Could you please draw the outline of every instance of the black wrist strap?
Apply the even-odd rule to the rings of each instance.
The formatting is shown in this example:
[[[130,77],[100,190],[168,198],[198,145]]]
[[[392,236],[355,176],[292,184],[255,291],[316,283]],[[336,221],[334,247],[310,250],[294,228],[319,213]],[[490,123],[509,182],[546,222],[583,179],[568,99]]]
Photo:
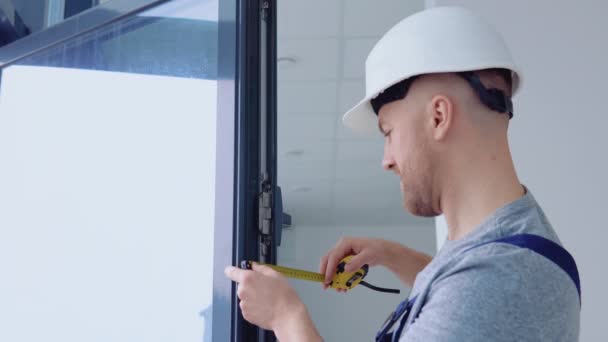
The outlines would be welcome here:
[[[401,290],[397,289],[391,289],[379,287],[372,285],[364,281],[361,281],[359,284],[364,286],[370,289],[380,292],[388,293],[392,293],[399,294]]]

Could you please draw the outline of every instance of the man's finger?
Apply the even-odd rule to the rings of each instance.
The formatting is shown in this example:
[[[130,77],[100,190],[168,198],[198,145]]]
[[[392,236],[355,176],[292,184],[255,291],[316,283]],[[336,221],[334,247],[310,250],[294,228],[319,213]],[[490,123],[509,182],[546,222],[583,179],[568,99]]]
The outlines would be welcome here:
[[[340,259],[340,258],[337,253],[333,253],[333,254],[329,256],[325,274],[325,283],[328,284],[330,283],[333,277]]]
[[[237,283],[241,283],[245,272],[247,272],[247,270],[240,269],[233,266],[229,266],[225,268],[224,272],[227,277],[233,281]]]
[[[325,275],[326,273],[326,269],[328,261],[329,256],[331,253],[331,249],[327,254],[322,257],[320,262],[319,269],[319,273]],[[324,281],[322,284],[323,289],[327,289],[328,287],[327,283]]]
[[[321,258],[321,259],[319,267],[319,273],[324,274],[325,274],[329,253],[325,255]]]

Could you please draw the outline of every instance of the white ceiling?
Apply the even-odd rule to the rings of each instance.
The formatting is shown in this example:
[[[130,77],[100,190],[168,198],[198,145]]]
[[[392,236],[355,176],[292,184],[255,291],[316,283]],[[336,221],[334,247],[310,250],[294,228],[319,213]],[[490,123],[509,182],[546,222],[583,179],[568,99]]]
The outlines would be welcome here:
[[[295,225],[320,225],[337,224],[360,225],[433,225],[432,220],[415,218],[404,211],[397,177],[381,169],[382,137],[366,138],[357,136],[343,127],[340,121],[343,113],[357,102],[364,95],[364,61],[376,41],[391,27],[405,17],[424,8],[424,1],[382,0],[311,0],[307,1],[285,0],[278,3],[278,57],[294,58],[295,63],[279,62],[278,70],[279,182],[283,189],[284,204],[286,211],[293,215]]]

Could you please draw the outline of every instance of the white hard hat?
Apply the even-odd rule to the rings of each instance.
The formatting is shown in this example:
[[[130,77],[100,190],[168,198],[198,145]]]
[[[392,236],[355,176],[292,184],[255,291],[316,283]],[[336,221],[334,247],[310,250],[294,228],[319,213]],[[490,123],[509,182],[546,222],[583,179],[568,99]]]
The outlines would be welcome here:
[[[459,7],[435,7],[412,15],[404,19],[387,32],[377,43],[368,55],[365,65],[366,85],[366,94],[364,99],[346,113],[343,118],[345,125],[361,133],[377,132],[377,117],[370,103],[379,94],[394,84],[414,76],[433,73],[459,72],[498,68],[512,70],[512,91],[514,95],[521,83],[521,75],[502,37],[492,26],[469,10]]]

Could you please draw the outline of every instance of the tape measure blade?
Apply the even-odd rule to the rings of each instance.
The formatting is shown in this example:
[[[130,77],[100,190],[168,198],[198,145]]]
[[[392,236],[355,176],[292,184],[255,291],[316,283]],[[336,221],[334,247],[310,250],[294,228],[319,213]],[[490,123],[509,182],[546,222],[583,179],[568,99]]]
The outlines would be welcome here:
[[[297,269],[282,266],[265,264],[287,277],[292,278],[311,281],[318,282],[324,282],[324,275],[318,273]]]

